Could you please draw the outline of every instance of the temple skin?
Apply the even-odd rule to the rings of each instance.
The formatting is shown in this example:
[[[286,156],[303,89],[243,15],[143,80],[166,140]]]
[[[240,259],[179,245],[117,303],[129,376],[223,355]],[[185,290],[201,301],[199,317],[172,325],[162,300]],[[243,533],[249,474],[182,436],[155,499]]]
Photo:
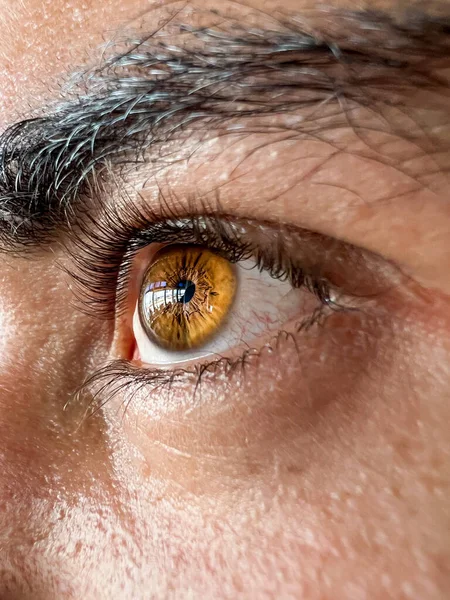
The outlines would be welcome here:
[[[286,222],[344,240],[400,265],[410,281],[381,299],[374,316],[337,318],[301,349],[301,362],[288,341],[273,354],[267,355],[239,386],[222,380],[207,383],[200,401],[193,403],[190,385],[151,399],[139,396],[123,415],[120,396],[86,420],[84,403],[71,402],[75,388],[108,356],[121,357],[121,346],[110,325],[75,308],[71,281],[60,265],[69,262],[63,245],[34,256],[2,254],[0,277],[0,594],[2,600],[197,598],[301,598],[306,600],[415,599],[445,600],[450,588],[450,444],[449,301],[450,215],[448,200],[448,124],[441,115],[450,112],[446,84],[438,118],[428,114],[426,90],[416,100],[424,105],[422,122],[443,141],[437,168],[435,157],[415,157],[411,143],[374,136],[389,156],[410,156],[419,186],[397,169],[353,154],[331,157],[329,140],[276,144],[271,152],[255,151],[261,138],[249,136],[242,141],[214,136],[204,146],[192,139],[197,151],[188,161],[180,148],[180,161],[157,180],[142,184],[142,172],[128,182],[131,190],[140,186],[140,202],[154,202],[162,180],[184,199],[195,188],[206,194],[222,181],[221,207],[231,215]],[[102,45],[124,27],[146,31],[170,6],[166,3],[137,0],[16,2],[7,0],[0,5],[1,129],[28,115],[42,114],[54,101],[65,97],[61,85],[73,72],[100,61]],[[258,12],[300,14],[314,27],[315,2],[255,2]],[[397,13],[403,8],[394,1],[364,5]],[[248,15],[248,4],[232,3],[233,15]],[[360,148],[351,131],[342,131],[346,145]],[[195,8],[216,8],[199,2],[186,17],[195,20]],[[448,2],[434,9],[444,15]],[[335,6],[356,8],[343,1]]]

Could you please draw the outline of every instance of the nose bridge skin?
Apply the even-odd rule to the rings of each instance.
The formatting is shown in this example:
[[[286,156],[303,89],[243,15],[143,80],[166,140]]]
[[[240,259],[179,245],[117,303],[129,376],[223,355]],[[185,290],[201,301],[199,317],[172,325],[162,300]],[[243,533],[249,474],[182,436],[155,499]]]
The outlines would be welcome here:
[[[60,272],[51,263],[43,264],[38,261],[21,261],[2,268],[0,292],[0,596],[2,600],[79,597],[80,590],[70,589],[73,581],[73,567],[67,557],[68,549],[77,547],[83,538],[80,516],[84,513],[78,509],[78,526],[73,520],[72,511],[88,500],[91,506],[101,506],[103,497],[110,492],[110,461],[104,422],[99,414],[86,419],[84,414],[87,407],[74,400],[74,392],[96,360],[96,354],[102,357],[106,346],[105,325],[93,321],[74,308],[70,291]],[[92,346],[92,339],[98,340],[97,348]]]

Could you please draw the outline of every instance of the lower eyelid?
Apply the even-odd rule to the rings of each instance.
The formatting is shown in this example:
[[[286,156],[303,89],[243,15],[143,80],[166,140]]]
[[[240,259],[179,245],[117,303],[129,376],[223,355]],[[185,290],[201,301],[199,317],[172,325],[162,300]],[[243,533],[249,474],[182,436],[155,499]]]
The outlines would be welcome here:
[[[377,317],[359,312],[329,312],[321,326],[299,332],[296,321],[288,324],[288,328],[268,334],[265,340],[261,340],[258,349],[241,349],[237,355],[224,357],[208,357],[198,362],[158,368],[151,365],[134,364],[129,361],[113,361],[89,380],[80,393],[90,397],[91,411],[112,402],[114,415],[122,409],[128,412],[128,407],[133,404],[132,410],[143,416],[152,413],[148,428],[153,427],[155,421],[167,414],[194,411],[202,405],[208,406],[207,419],[213,419],[215,411],[230,410],[232,405],[245,399],[245,405],[264,412],[272,403],[270,391],[280,386],[287,394],[313,385],[314,393],[324,386],[329,389],[336,377],[347,380],[346,385],[355,385],[355,376],[375,353],[380,341],[377,331],[388,331]],[[260,405],[261,396],[256,391],[258,385],[264,385],[264,402]],[[298,402],[308,402],[308,412],[313,409],[309,399],[297,397]],[[216,407],[218,398],[226,404]],[[201,428],[201,420],[193,426]],[[177,419],[183,419],[182,414],[178,414]],[[340,388],[339,393],[346,391]]]

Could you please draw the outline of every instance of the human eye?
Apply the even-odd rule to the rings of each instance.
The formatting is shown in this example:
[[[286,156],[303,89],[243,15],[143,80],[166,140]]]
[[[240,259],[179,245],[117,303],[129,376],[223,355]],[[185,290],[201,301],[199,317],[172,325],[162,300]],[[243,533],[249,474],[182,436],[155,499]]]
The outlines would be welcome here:
[[[114,332],[109,361],[89,379],[83,389],[90,388],[94,399],[100,402],[128,393],[150,399],[154,394],[179,382],[196,392],[205,381],[210,393],[222,377],[232,386],[267,369],[289,368],[291,372],[308,354],[322,352],[322,359],[340,337],[353,338],[366,329],[369,318],[383,318],[378,295],[385,295],[394,278],[395,268],[377,256],[334,238],[288,224],[266,222],[203,209],[201,213],[176,216],[172,213],[158,215],[144,211],[109,215],[104,223],[82,243],[76,267],[81,299],[95,314],[100,311],[113,317]]]
[[[276,335],[283,328],[292,332],[311,325],[325,314],[327,308],[337,306],[332,299],[331,285],[320,272],[318,266],[308,265],[305,258],[295,256],[286,247],[296,236],[291,232],[282,232],[252,223],[236,225],[212,219],[196,221],[192,234],[194,239],[203,243],[168,244],[156,250],[142,279],[133,317],[133,331],[136,343],[134,357],[144,364],[163,365],[236,357],[241,352],[257,351],[270,345],[268,334]],[[181,224],[183,228],[192,227],[193,222]]]

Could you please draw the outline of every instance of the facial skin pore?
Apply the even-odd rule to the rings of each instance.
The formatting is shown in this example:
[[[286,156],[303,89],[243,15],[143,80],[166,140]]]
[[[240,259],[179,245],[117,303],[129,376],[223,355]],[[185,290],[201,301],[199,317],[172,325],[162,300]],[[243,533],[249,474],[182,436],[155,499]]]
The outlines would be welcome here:
[[[18,2],[7,0],[1,5],[0,75],[2,131],[30,116],[37,119],[2,141],[0,229],[0,599],[5,600],[196,598],[301,598],[307,600],[417,599],[444,600],[450,588],[450,370],[450,210],[448,201],[449,125],[448,2],[429,6],[389,2],[319,6],[313,1],[265,2],[159,2],[136,0]],[[99,252],[86,253],[83,243],[113,215],[114,224],[123,221],[133,205],[134,214],[213,214],[307,230],[338,241],[345,249],[325,256],[351,291],[364,289],[361,311],[336,312],[320,327],[278,337],[275,346],[250,360],[244,375],[206,371],[198,393],[193,378],[174,379],[168,387],[145,386],[132,395],[121,381],[110,398],[112,370],[80,390],[83,383],[108,364],[119,365],[129,358],[134,284],[150,256],[144,245],[136,255],[124,310],[105,320],[79,302],[87,285],[80,266]],[[79,164],[83,178],[73,165],[82,152],[71,117],[81,118],[92,109],[91,145]],[[133,86],[154,96],[129,110],[109,102]],[[51,141],[70,164],[66,186],[55,183],[64,175],[48,148]],[[119,118],[92,135],[103,106]],[[33,164],[34,150],[51,161]],[[152,121],[147,114],[156,105],[161,112]],[[146,120],[142,138],[133,129]],[[168,106],[156,95],[170,92]],[[202,103],[186,108],[201,93]],[[98,154],[114,148],[106,160]]]

